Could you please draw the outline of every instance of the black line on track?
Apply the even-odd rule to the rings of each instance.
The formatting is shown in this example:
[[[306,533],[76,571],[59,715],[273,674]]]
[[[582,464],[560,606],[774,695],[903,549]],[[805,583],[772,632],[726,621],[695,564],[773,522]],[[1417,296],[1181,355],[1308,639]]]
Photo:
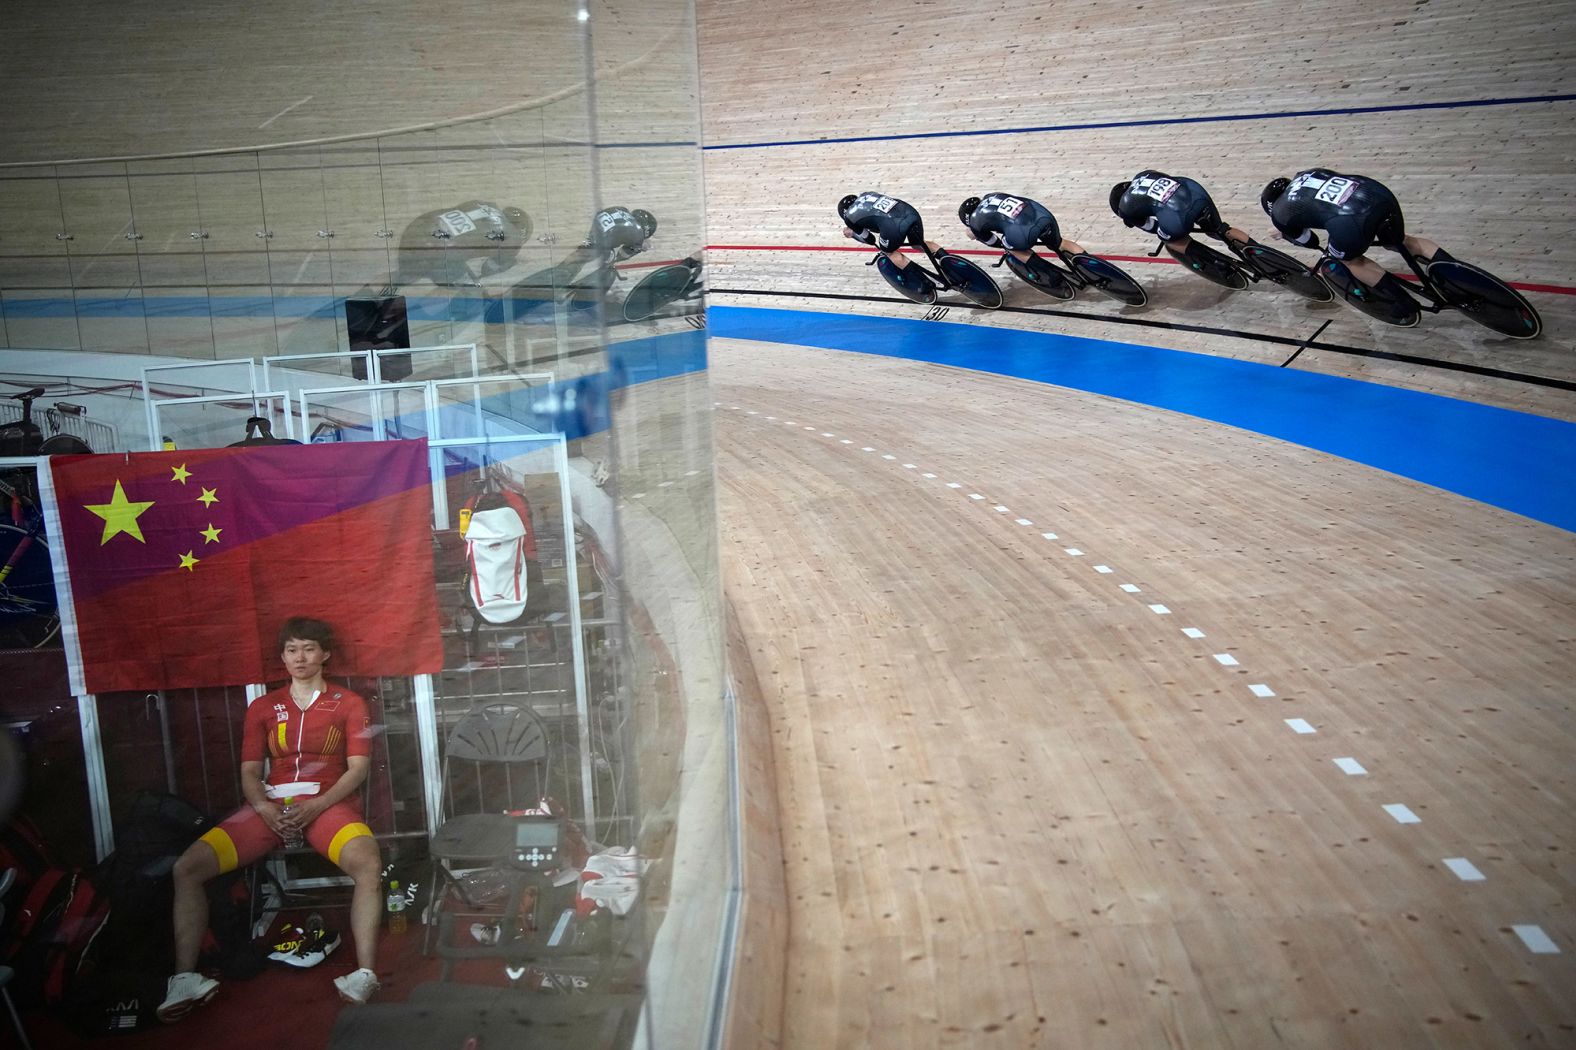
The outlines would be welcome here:
[[[1310,349],[1315,349],[1380,360],[1392,361],[1525,383],[1532,385],[1576,392],[1576,382],[1554,378],[1347,345],[1309,341],[1301,343],[1294,338],[1240,330],[1055,309],[1002,306],[993,312],[1065,317],[1076,319],[1223,336]],[[907,304],[912,301],[901,297],[786,291],[761,289],[710,288],[708,294],[751,295]],[[955,306],[970,309],[980,309],[968,300],[938,300],[934,305]]]
[[[1284,368],[1291,364],[1331,323],[1331,319],[1326,319],[1314,333],[1300,345],[1286,361],[1282,362],[1280,367]]]

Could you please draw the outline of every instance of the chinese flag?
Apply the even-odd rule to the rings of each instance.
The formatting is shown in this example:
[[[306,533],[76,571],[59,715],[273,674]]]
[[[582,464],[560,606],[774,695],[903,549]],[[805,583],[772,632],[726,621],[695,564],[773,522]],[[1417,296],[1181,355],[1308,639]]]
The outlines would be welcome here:
[[[57,589],[73,690],[79,693],[258,683],[282,677],[276,634],[285,618],[299,615],[323,619],[333,627],[337,642],[326,671],[334,675],[402,675],[440,671],[442,658],[431,548],[431,497],[425,440],[269,446],[51,457],[43,478]]]

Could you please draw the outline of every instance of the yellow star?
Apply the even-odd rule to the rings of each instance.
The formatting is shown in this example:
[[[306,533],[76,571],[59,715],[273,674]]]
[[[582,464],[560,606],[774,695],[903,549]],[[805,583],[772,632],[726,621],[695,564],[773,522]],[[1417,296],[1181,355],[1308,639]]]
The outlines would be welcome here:
[[[137,520],[141,514],[154,505],[154,501],[134,502],[128,500],[121,482],[117,479],[111,501],[104,505],[83,505],[87,510],[106,521],[100,543],[106,544],[110,538],[122,532],[131,536],[139,542],[145,542]]]
[[[211,506],[213,503],[218,502],[218,498],[216,494],[216,489],[202,488],[202,494],[197,498],[207,506]]]
[[[172,468],[173,474],[172,480],[180,482],[184,485],[186,481],[191,475],[184,464]]]
[[[195,558],[192,551],[189,551],[184,554],[180,555],[180,567],[192,572],[194,566],[200,560]]]
[[[215,543],[219,541],[219,535],[222,531],[222,528],[216,528],[210,523],[207,528],[203,530],[199,530],[205,539],[205,543]]]

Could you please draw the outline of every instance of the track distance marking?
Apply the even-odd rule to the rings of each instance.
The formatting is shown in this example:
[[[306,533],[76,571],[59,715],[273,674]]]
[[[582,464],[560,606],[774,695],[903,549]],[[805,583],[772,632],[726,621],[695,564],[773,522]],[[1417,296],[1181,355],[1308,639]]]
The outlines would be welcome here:
[[[1093,568],[1097,573],[1106,574],[1112,573],[1114,571],[1111,567],[1101,564],[1099,565],[1094,565]]]
[[[1217,662],[1223,666],[1237,666],[1239,662],[1235,657],[1228,653],[1217,653],[1212,656]]]
[[[1136,585],[1128,583],[1120,584],[1120,589],[1128,593],[1140,593],[1141,589]]]
[[[1444,858],[1442,863],[1462,881],[1483,881],[1487,878],[1478,868],[1465,858]]]
[[[1399,823],[1404,824],[1420,823],[1420,819],[1405,804],[1385,804],[1382,808]]]
[[[1335,765],[1348,775],[1366,775],[1367,771],[1355,758],[1349,757],[1340,757],[1333,759]]]
[[[1067,548],[1063,551],[1068,555],[1074,557],[1079,557],[1084,556],[1084,552],[1077,548]]]
[[[1287,725],[1295,732],[1299,734],[1311,734],[1316,733],[1316,729],[1304,719],[1300,718],[1292,718],[1284,720]]]
[[[1166,605],[1157,603],[1148,605],[1149,610],[1157,615],[1170,615],[1171,611]]]
[[[1187,637],[1193,639],[1205,638],[1205,633],[1195,627],[1187,627],[1181,629],[1183,634]]]
[[[1249,689],[1256,697],[1263,698],[1270,698],[1276,695],[1274,691],[1265,684],[1250,684]]]
[[[1513,925],[1512,929],[1530,951],[1536,954],[1560,954],[1560,949],[1544,931],[1537,925]]]

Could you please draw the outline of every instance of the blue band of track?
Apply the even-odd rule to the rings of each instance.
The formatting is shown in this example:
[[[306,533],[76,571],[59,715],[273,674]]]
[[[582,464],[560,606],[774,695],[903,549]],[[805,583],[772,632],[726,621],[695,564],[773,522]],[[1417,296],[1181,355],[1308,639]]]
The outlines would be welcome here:
[[[1576,424],[1411,390],[1196,353],[1055,334],[941,322],[767,309],[713,306],[707,311],[711,335],[883,355],[980,371],[1091,392],[1178,412],[1273,437],[1374,467],[1565,529],[1576,533]]]
[[[1004,128],[771,141],[703,146],[707,150],[729,150],[792,146],[986,136],[1229,122],[1407,112],[1576,101],[1576,93],[1477,100],[1329,108],[1261,113],[1231,114]]]

